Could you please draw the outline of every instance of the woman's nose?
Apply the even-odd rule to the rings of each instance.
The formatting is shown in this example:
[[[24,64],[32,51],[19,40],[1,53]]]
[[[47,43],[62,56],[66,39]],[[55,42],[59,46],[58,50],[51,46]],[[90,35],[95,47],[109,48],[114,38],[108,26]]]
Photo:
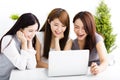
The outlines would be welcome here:
[[[63,30],[62,29],[60,26],[56,29],[59,31]]]
[[[78,32],[81,33],[82,33],[82,29],[79,29]]]

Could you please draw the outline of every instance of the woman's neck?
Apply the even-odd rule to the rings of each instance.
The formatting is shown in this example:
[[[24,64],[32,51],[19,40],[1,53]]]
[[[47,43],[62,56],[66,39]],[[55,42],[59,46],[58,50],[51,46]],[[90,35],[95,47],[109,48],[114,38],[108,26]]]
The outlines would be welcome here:
[[[78,40],[78,45],[80,49],[80,50],[84,49],[85,44],[85,40]]]

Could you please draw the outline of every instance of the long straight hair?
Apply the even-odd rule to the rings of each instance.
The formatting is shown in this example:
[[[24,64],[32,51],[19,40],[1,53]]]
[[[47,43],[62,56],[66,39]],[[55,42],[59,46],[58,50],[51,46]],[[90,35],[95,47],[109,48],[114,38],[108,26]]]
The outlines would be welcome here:
[[[84,49],[89,49],[90,51],[94,48],[96,40],[95,39],[95,35],[96,29],[95,22],[94,18],[90,12],[84,11],[82,12],[77,13],[73,19],[73,23],[78,19],[80,19],[82,22],[84,26],[86,34],[87,33],[88,34],[86,38]]]
[[[35,15],[31,13],[25,13],[21,15],[13,26],[7,33],[3,35],[0,41],[0,53],[1,51],[1,43],[4,36],[9,35],[15,35],[18,30],[23,29],[31,25],[34,25],[36,22],[38,25],[38,29],[36,30],[39,30],[40,25],[39,21]],[[32,43],[33,41],[33,46],[35,49],[35,45],[36,41],[34,36]],[[7,43],[7,45],[8,45],[8,44]]]
[[[58,18],[61,22],[62,24],[66,26],[66,29],[64,33],[64,38],[61,39],[59,43],[60,45],[61,50],[63,50],[68,39],[70,27],[70,21],[69,16],[66,10],[60,8],[56,8],[52,10],[49,14],[46,21],[40,31],[43,31],[44,33],[44,44],[43,53],[43,57],[48,58],[49,54],[50,47],[51,43],[51,39],[52,35],[51,27],[49,23],[55,19]],[[48,22],[48,19],[50,21]]]

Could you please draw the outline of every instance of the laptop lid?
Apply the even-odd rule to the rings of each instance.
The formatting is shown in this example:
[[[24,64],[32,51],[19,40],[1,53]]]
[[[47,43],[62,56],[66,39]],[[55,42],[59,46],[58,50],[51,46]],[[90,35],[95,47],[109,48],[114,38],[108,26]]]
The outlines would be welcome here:
[[[78,75],[82,75],[87,74],[88,70],[88,66],[89,54],[89,50],[69,50],[67,51],[51,51],[49,52],[48,67],[48,76],[65,76]]]

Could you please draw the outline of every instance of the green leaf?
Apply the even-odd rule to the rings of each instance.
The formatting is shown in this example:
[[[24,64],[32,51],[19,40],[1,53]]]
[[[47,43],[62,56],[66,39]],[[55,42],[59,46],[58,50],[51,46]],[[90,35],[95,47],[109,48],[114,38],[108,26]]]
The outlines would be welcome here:
[[[19,15],[17,14],[13,14],[9,17],[13,20],[17,20],[19,17]]]

